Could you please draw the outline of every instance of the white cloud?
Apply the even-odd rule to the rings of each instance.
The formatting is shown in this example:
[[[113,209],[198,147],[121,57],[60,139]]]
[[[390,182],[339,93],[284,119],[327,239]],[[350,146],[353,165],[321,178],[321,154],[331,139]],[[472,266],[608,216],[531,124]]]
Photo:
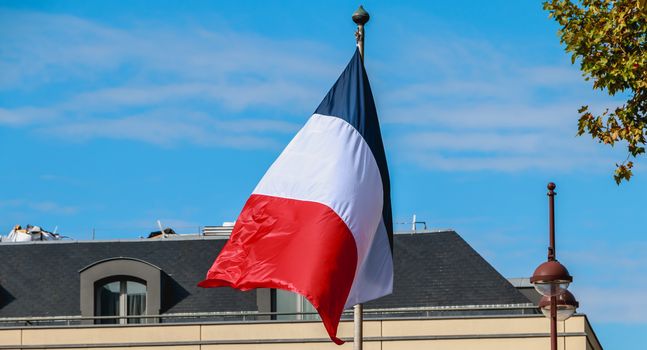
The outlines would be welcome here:
[[[534,133],[517,133],[510,135],[489,131],[480,132],[468,131],[461,132],[455,131],[436,132],[432,131],[426,132],[415,132],[408,135],[402,142],[412,147],[416,147],[425,150],[435,150],[439,149],[453,151],[477,150],[481,153],[494,152],[503,152],[517,154],[524,154],[536,152],[543,147],[543,142],[542,135]]]
[[[25,107],[10,109],[0,107],[0,126],[4,125],[12,127],[18,127],[32,124],[48,122],[57,118],[57,113],[51,109],[32,107]]]
[[[242,149],[275,148],[280,147],[275,139],[266,133],[281,133],[292,132],[297,129],[296,125],[288,122],[269,120],[250,120],[222,121],[197,113],[190,113],[180,110],[163,110],[152,110],[142,114],[115,118],[86,118],[82,120],[62,123],[58,125],[50,125],[35,129],[39,134],[72,142],[82,142],[99,138],[106,138],[123,139],[144,142],[168,147],[181,143],[189,143],[206,146],[216,146]]]
[[[528,170],[546,170],[559,169],[559,172],[570,171],[582,166],[591,166],[595,169],[604,166],[604,161],[596,158],[580,159],[573,159],[561,157],[537,157],[504,155],[502,156],[448,156],[436,154],[416,154],[407,158],[412,162],[426,169],[433,171],[485,171],[516,172]]]
[[[337,68],[320,53],[332,50],[316,43],[293,40],[275,40],[252,34],[242,34],[224,30],[216,32],[198,28],[182,28],[178,30],[171,30],[160,25],[143,28],[135,26],[127,30],[101,24],[73,16],[4,10],[0,14],[0,20],[7,29],[0,34],[4,44],[1,61],[10,71],[17,72],[11,79],[5,77],[4,86],[12,89],[23,84],[44,83],[57,80],[75,79],[90,80],[98,74],[115,71],[121,68],[133,67],[131,80],[154,80],[157,85],[165,80],[176,81],[207,82],[219,81],[223,83],[241,81],[248,79],[266,80],[272,78],[285,77],[292,80],[306,81],[334,75]]]
[[[251,34],[241,34],[225,30],[214,32],[199,28],[184,28],[172,31],[162,26],[120,29],[72,16],[4,10],[0,12],[0,23],[11,30],[0,31],[3,49],[0,53],[0,66],[5,73],[0,80],[0,93],[10,96],[15,90],[34,97],[29,105],[0,108],[0,126],[21,128],[70,141],[86,141],[97,138],[131,139],[166,146],[187,142],[205,146],[244,148],[278,147],[277,136],[295,131],[299,124],[265,116],[282,112],[289,118],[299,111],[311,111],[322,96],[321,89],[339,70],[330,58],[335,52],[316,43],[290,40],[275,40]]]
[[[78,94],[61,106],[65,109],[76,110],[84,110],[101,108],[111,110],[129,107],[148,106],[170,104],[174,102],[190,100],[217,103],[230,110],[238,111],[252,107],[263,107],[281,110],[295,109],[306,105],[306,102],[316,100],[317,96],[309,89],[294,81],[272,80],[268,81],[249,81],[225,83],[221,82],[165,84],[138,86],[131,85],[114,88],[109,88]]]
[[[376,92],[382,95],[380,114],[385,128],[391,128],[387,142],[397,156],[421,167],[434,171],[490,171],[513,172],[532,170],[563,172],[585,167],[597,171],[610,171],[616,159],[623,159],[622,155],[614,158],[618,151],[599,146],[588,137],[576,138],[577,110],[582,104],[601,105],[613,105],[614,99],[594,94],[589,84],[583,81],[577,68],[569,66],[532,65],[518,58],[509,49],[494,47],[490,42],[443,37],[439,38],[415,38],[406,45],[416,47],[415,54],[404,58],[406,69],[396,75],[399,83],[381,81]]]
[[[596,169],[608,169],[613,160],[608,152],[600,152],[598,145],[592,144],[586,139],[579,138],[559,130],[552,130],[547,126],[508,128],[499,131],[492,125],[458,128],[437,128],[445,131],[415,131],[409,132],[393,140],[394,146],[411,162],[430,170],[453,171],[479,171],[484,170],[510,172],[533,170],[571,171],[579,168]]]
[[[7,200],[0,200],[0,207],[6,211],[21,211],[26,209],[44,213],[58,214],[63,215],[72,215],[78,213],[80,209],[78,207],[74,206],[65,205],[52,201],[37,199],[30,200],[20,199],[9,199]]]
[[[607,288],[603,287],[577,288],[576,297],[580,303],[580,312],[588,313],[595,322],[614,323],[647,324],[647,316],[644,311],[647,310],[647,301],[644,290],[645,286],[639,288],[628,286],[616,287],[618,288],[611,287]]]
[[[32,105],[0,108],[0,125],[22,128],[66,140],[82,142],[98,138],[128,139],[164,146],[188,143],[204,146],[255,148],[279,147],[285,143],[284,136],[293,133],[314,108],[339,72],[346,57],[320,43],[299,40],[273,39],[255,34],[199,28],[171,28],[133,24],[126,30],[72,16],[25,12],[5,11],[0,13],[0,22],[11,31],[0,31],[5,48],[0,54],[0,66],[6,74],[0,77],[0,94],[14,91],[51,90],[66,84],[73,87],[50,94],[39,94]],[[377,78],[374,88],[383,128],[389,128],[387,144],[396,156],[429,170],[464,171],[486,170],[514,172],[532,169],[564,171],[584,166],[608,170],[613,164],[613,153],[597,146],[587,138],[575,139],[577,108],[582,104],[612,104],[614,100],[593,95],[575,67],[526,63],[509,48],[497,46],[486,40],[474,40],[440,33],[435,37],[409,36],[390,51],[381,53],[372,62],[378,69],[370,75]]]

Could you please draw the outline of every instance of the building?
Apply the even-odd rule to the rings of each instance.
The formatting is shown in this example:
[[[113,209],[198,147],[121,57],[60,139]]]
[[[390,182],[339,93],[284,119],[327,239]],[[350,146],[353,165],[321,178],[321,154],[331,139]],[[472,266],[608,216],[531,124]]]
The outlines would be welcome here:
[[[296,294],[265,289],[242,292],[226,288],[204,289],[196,287],[226,241],[221,234],[184,236],[172,235],[167,238],[120,241],[63,241],[0,243],[0,349],[257,349],[339,349],[329,339],[309,304]],[[394,294],[365,304],[365,349],[400,349],[432,348],[442,349],[544,349],[548,347],[548,322],[529,299],[491,266],[454,231],[417,231],[394,236]],[[578,314],[565,322],[560,322],[560,344],[568,349],[602,349],[585,315]],[[352,314],[348,313],[340,325],[339,334],[342,339],[352,340]],[[351,348],[350,342],[340,348]]]

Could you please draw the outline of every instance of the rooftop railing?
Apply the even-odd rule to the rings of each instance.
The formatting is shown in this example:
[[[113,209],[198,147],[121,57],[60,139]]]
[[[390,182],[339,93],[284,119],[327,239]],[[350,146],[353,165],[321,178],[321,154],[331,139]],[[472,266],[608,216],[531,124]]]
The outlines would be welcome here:
[[[237,312],[203,312],[181,313],[167,313],[159,315],[103,316],[84,317],[80,316],[9,317],[0,318],[0,327],[59,326],[98,325],[121,325],[175,323],[226,323],[284,321],[295,321],[318,320],[320,316],[315,312],[272,312],[241,311]],[[364,309],[364,319],[413,318],[458,317],[528,315],[540,314],[536,306],[531,303],[524,304],[486,305],[412,307],[377,309]],[[353,316],[352,310],[346,310],[342,315],[342,320],[351,320]]]

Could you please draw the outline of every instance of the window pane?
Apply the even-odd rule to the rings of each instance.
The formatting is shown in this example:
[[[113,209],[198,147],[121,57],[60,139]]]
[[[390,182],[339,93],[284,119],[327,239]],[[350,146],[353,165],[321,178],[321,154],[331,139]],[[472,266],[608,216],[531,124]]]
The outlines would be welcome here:
[[[95,311],[96,316],[119,316],[120,304],[119,305],[120,297],[120,284],[118,281],[105,284],[100,287],[97,292],[97,308]],[[106,319],[98,320],[98,323],[103,324],[117,324],[119,319]]]
[[[309,320],[313,320],[318,319],[318,313],[317,315],[315,309],[305,297],[301,296],[299,296],[301,303],[301,308],[302,312],[307,313],[314,313],[316,314],[305,314],[303,315],[303,319]]]
[[[297,295],[291,292],[286,291],[277,289],[276,292],[276,312],[281,313],[297,313]],[[296,315],[277,315],[277,320],[292,320],[296,319]]]
[[[146,286],[140,283],[132,281],[126,281],[127,307],[127,315],[142,315],[146,314]],[[142,323],[143,319],[134,318],[132,319],[128,319],[128,323]]]

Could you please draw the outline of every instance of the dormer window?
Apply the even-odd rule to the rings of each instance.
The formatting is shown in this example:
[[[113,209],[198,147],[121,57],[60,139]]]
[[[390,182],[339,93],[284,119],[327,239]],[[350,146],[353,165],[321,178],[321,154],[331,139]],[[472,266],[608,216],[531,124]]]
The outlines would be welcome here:
[[[84,323],[107,324],[125,324],[158,322],[156,318],[147,318],[127,317],[125,316],[154,315],[159,315],[161,303],[161,291],[162,271],[158,267],[139,259],[124,257],[117,257],[96,262],[80,270],[80,306],[82,316],[88,320]]]

